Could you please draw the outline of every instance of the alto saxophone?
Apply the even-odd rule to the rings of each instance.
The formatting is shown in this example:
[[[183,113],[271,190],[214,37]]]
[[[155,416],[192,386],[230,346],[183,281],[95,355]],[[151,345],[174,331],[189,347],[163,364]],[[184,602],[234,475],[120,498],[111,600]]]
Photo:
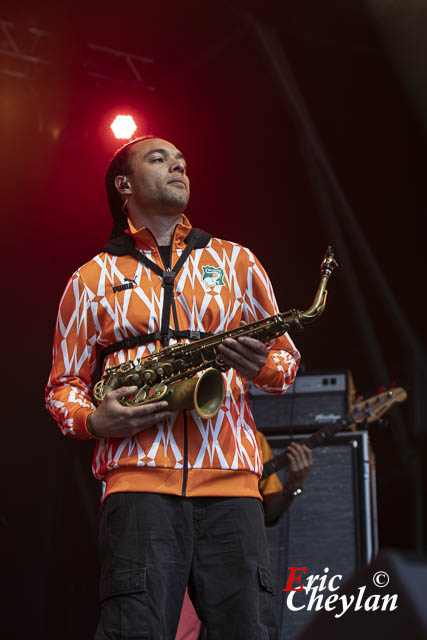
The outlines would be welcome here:
[[[226,338],[251,337],[266,343],[282,335],[290,329],[302,330],[303,326],[316,320],[324,311],[327,297],[327,284],[330,276],[337,265],[330,245],[321,264],[321,279],[312,304],[306,311],[292,310],[262,319],[237,328],[183,345],[178,343],[161,349],[141,359],[126,362],[106,369],[102,377],[94,386],[93,393],[95,403],[99,405],[107,393],[124,386],[138,386],[134,395],[122,398],[121,403],[125,406],[138,406],[166,399],[170,410],[194,408],[203,419],[214,417],[223,403],[225,392],[222,374],[227,369],[218,351],[218,347]],[[194,377],[200,372],[205,372],[200,376]]]

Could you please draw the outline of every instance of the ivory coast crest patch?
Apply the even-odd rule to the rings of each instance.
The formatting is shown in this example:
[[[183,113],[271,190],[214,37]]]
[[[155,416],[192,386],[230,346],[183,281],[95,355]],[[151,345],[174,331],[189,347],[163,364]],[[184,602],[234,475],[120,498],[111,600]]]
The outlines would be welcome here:
[[[208,265],[202,266],[203,274],[202,278],[203,282],[206,287],[211,287],[220,285],[224,285],[224,270],[220,267],[215,267]]]

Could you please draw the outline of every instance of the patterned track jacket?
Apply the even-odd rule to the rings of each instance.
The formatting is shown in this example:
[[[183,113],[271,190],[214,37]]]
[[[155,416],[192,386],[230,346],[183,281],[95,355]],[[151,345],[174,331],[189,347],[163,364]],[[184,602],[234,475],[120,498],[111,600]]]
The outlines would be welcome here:
[[[214,418],[203,421],[194,410],[187,410],[187,428],[182,411],[177,412],[169,419],[131,437],[98,440],[93,458],[94,476],[106,482],[106,494],[119,491],[144,491],[191,496],[246,496],[259,497],[258,480],[262,470],[262,460],[255,435],[255,426],[246,395],[246,383],[233,368],[224,373],[226,396],[223,406]],[[53,346],[53,364],[46,390],[47,408],[65,435],[86,440],[91,437],[86,428],[86,418],[94,408],[91,399],[91,377],[95,369],[97,350],[130,336],[158,331],[160,325],[163,295],[162,279],[130,255],[115,256],[101,252],[75,272],[68,283],[60,303]],[[205,248],[193,250],[175,280],[175,300],[179,329],[218,333],[238,327],[241,320],[249,322],[275,314],[278,310],[270,282],[263,268],[250,250],[232,242],[212,238]],[[299,353],[287,334],[275,341],[265,365],[254,383],[271,393],[282,393],[292,384],[299,364]],[[137,249],[163,268],[157,244],[147,228],[136,230],[130,225]],[[109,366],[147,355],[160,347],[160,343],[154,342],[146,345],[113,353],[105,359],[104,366]],[[185,216],[176,228],[172,245],[172,266],[185,248],[184,240],[191,228]]]

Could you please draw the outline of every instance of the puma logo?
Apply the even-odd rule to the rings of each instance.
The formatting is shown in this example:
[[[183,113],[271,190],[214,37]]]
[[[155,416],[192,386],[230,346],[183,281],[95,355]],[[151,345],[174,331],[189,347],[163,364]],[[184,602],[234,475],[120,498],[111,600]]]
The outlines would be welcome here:
[[[121,291],[131,289],[135,287],[133,286],[137,286],[136,277],[132,279],[126,277],[123,279],[127,282],[126,283],[121,285],[115,286],[113,286],[113,292],[116,293]]]

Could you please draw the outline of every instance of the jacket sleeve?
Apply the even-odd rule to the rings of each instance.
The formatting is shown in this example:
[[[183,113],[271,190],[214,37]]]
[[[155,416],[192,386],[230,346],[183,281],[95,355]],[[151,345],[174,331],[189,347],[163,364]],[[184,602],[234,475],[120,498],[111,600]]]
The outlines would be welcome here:
[[[266,363],[256,378],[251,381],[262,390],[273,393],[284,393],[294,381],[300,361],[300,355],[289,335],[287,333],[273,341]],[[275,314],[279,311],[270,280],[261,264],[254,255],[250,253],[250,262],[248,270],[248,277],[243,306],[243,319],[249,323]]]
[[[45,392],[47,410],[56,421],[63,434],[80,439],[87,439],[92,437],[86,428],[86,418],[95,408],[91,399],[91,375],[96,365],[96,331],[91,310],[89,293],[77,271],[68,283],[60,303],[54,335],[52,368]]]

